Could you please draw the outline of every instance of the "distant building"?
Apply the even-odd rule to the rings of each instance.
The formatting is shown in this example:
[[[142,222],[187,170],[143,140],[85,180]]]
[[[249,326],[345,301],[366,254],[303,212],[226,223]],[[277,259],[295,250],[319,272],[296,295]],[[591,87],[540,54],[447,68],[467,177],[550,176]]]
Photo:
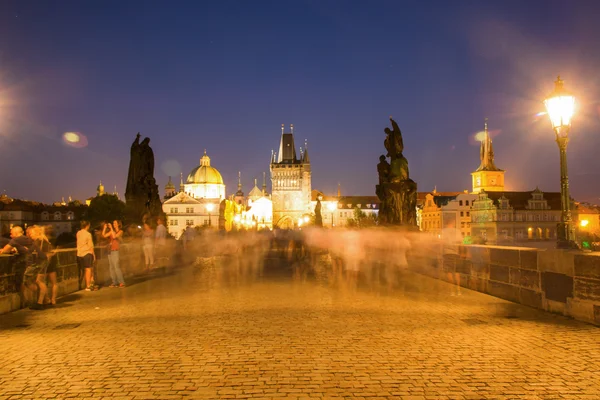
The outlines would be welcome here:
[[[543,192],[537,188],[532,192],[480,192],[471,209],[471,228],[472,236],[481,238],[490,244],[507,244],[532,241],[555,241],[557,237],[557,225],[561,218],[561,195],[557,192]]]
[[[442,218],[442,207],[448,204],[450,201],[455,199],[462,192],[438,192],[435,188],[434,191],[424,194],[424,198],[421,208],[417,210],[418,223],[421,231],[428,233],[437,237],[441,237],[443,225]],[[418,198],[423,196],[418,194]]]
[[[175,188],[170,177],[165,189],[165,199],[162,208],[167,217],[167,228],[169,233],[178,238],[187,226],[208,226],[218,230],[220,222],[219,215],[221,201],[225,199],[225,186],[220,172],[210,165],[210,160],[205,151],[200,160],[200,164],[191,171],[184,183],[182,174],[180,183],[179,192],[175,194]]]
[[[297,227],[300,220],[312,214],[314,210],[310,210],[311,202],[311,167],[307,148],[300,150],[300,155],[298,159],[295,147],[293,131],[293,125],[291,125],[289,133],[285,133],[283,124],[282,131],[278,153],[273,153],[271,158],[270,169],[272,185],[273,219],[273,226],[281,228],[292,228]]]
[[[479,196],[475,194],[466,193],[462,193],[441,206],[442,222],[442,238],[452,242],[461,242],[466,238],[471,236],[471,210],[473,203]]]
[[[79,205],[70,205],[63,201],[55,203],[55,205],[48,205],[37,202],[10,198],[4,195],[0,199],[0,230],[2,235],[7,235],[12,227],[16,226],[20,226],[25,229],[29,226],[34,225],[42,225],[50,228],[47,233],[56,237],[63,233],[76,231],[79,227],[79,222],[87,206]]]

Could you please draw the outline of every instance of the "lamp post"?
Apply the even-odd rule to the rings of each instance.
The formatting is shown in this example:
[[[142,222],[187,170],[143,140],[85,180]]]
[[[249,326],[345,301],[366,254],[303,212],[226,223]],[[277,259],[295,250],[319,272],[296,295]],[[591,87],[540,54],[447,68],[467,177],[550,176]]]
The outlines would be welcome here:
[[[571,120],[574,113],[575,105],[575,97],[564,89],[564,82],[559,76],[555,82],[555,89],[544,102],[548,114],[553,128],[555,132],[560,155],[561,191],[561,197],[562,217],[561,222],[558,226],[558,235],[557,248],[578,248],[575,242],[570,206],[570,199],[566,152],[569,139],[569,133],[571,126]]]
[[[207,213],[208,211],[209,223],[209,228],[212,224],[211,217],[211,211],[213,211],[214,207],[215,206],[211,203],[207,203],[206,205]]]
[[[334,211],[337,207],[336,208],[336,203],[332,202],[328,203],[328,208],[331,213],[331,226],[333,229],[334,225]]]

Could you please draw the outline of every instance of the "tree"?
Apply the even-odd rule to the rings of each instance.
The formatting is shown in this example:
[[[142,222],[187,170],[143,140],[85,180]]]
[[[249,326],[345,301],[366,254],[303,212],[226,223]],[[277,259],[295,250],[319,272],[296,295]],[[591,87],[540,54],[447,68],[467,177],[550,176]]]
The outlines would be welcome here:
[[[105,195],[98,196],[93,199],[90,204],[84,215],[84,219],[89,220],[92,226],[96,226],[104,221],[123,220],[125,213],[126,207],[125,203],[118,199],[116,195],[105,194]]]
[[[374,226],[378,224],[377,216],[372,213],[367,214],[363,211],[357,207],[355,207],[353,213],[353,218],[348,221],[348,226],[351,227],[365,228]]]

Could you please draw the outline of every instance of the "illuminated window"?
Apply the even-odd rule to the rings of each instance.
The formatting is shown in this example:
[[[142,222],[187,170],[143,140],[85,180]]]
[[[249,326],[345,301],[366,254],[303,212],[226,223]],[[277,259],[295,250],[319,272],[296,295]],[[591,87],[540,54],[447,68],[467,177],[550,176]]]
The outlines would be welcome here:
[[[54,213],[54,218],[52,219],[57,220],[61,220],[61,213],[57,211],[57,212]]]

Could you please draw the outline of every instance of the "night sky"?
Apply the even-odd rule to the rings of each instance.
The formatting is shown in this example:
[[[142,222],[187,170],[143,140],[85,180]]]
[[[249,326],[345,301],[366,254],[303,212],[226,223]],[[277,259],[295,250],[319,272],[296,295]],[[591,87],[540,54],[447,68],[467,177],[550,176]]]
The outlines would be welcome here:
[[[384,130],[391,114],[401,127],[412,177],[422,190],[454,191],[472,188],[470,173],[479,166],[479,145],[473,138],[487,116],[493,136],[497,166],[506,170],[506,190],[559,191],[559,154],[547,116],[537,116],[559,73],[578,101],[568,152],[571,193],[577,200],[600,203],[600,15],[599,1],[243,1],[143,2],[101,1],[5,1],[0,2],[0,190],[12,197],[51,202],[64,198],[84,199],[93,195],[100,179],[111,193],[114,185],[124,195],[131,144],[138,131],[151,138],[156,160],[155,176],[162,195],[169,174],[178,186],[180,170],[186,175],[198,164],[204,148],[225,179],[228,195],[236,191],[238,169],[242,171],[244,190],[248,194],[255,177],[262,181],[262,171],[268,171],[271,150],[278,148],[281,124],[294,124],[297,147],[307,138],[313,173],[312,187],[333,195],[340,181],[343,195],[374,195],[378,157],[383,153]],[[63,141],[64,132],[80,132],[88,140],[85,147],[71,147]]]

